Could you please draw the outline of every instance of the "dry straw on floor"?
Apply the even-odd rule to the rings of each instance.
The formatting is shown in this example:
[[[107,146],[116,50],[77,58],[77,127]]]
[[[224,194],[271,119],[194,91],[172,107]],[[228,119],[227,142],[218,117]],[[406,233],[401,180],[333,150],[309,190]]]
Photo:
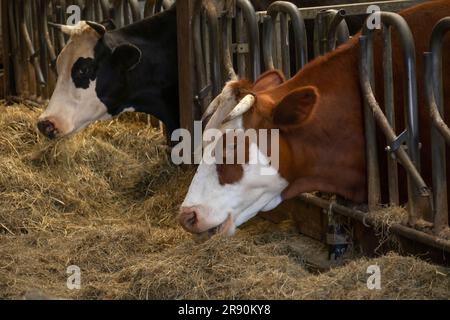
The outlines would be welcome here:
[[[97,124],[71,138],[49,144],[35,132],[35,122],[39,111],[20,106],[0,110],[0,298],[41,297],[103,299],[209,298],[328,299],[357,298],[403,299],[450,298],[450,271],[411,257],[402,257],[392,254],[376,259],[357,259],[344,266],[319,274],[312,274],[304,257],[325,250],[322,246],[298,234],[288,221],[277,226],[257,218],[239,230],[235,238],[229,239],[217,237],[207,241],[195,240],[178,226],[175,217],[193,173],[191,169],[176,167],[170,164],[163,137],[148,127],[135,115],[128,115],[112,122]],[[368,265],[379,264],[382,272],[382,290],[369,291],[366,285]],[[68,265],[78,265],[82,271],[82,290],[69,292],[66,285]]]

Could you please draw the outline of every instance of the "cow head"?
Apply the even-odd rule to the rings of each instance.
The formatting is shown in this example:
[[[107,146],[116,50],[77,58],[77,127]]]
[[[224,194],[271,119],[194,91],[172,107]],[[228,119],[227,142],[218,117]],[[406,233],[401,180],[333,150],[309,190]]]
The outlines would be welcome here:
[[[52,25],[71,37],[58,57],[56,65],[58,77],[54,92],[45,111],[39,118],[37,126],[42,134],[49,138],[55,138],[65,136],[76,132],[87,126],[94,121],[108,119],[113,115],[124,111],[120,105],[121,97],[125,85],[126,73],[133,69],[141,60],[141,51],[135,46],[129,43],[112,44],[108,43],[107,32],[108,24],[104,25],[86,21],[82,21],[73,26],[59,25]]]
[[[203,160],[199,166],[180,210],[179,220],[181,224],[187,231],[198,234],[207,232],[211,234],[220,233],[232,236],[236,227],[247,221],[261,211],[273,210],[282,200],[282,192],[288,185],[288,181],[269,162],[268,153],[261,150],[260,146],[261,140],[256,142],[249,142],[246,146],[246,162],[242,164],[220,164]],[[207,115],[214,113],[205,130],[205,135],[210,128],[219,128],[223,133],[228,129],[273,128],[274,120],[289,123],[294,120],[295,111],[289,116],[284,105],[288,105],[290,101],[280,103],[274,111],[269,105],[275,105],[263,92],[279,85],[283,82],[283,78],[277,71],[271,71],[261,76],[253,86],[249,87],[241,82],[229,82],[218,97],[211,104],[206,111]],[[313,89],[307,87],[293,94],[291,98],[301,102],[307,107],[313,106],[315,102],[315,93]],[[236,147],[235,145],[227,145],[225,152]],[[297,116],[307,115],[306,107]],[[262,169],[266,169],[266,174],[261,174]],[[226,133],[221,137],[225,139]]]

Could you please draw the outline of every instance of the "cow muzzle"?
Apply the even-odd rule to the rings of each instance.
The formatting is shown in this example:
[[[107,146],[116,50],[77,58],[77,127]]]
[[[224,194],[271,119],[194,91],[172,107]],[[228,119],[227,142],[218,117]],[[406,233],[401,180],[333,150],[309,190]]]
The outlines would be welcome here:
[[[205,221],[204,214],[205,210],[199,206],[195,206],[191,207],[182,207],[179,215],[178,219],[182,227],[187,231],[194,234],[201,235],[206,235],[209,237],[219,234],[228,236],[233,234],[235,229],[234,223],[231,214],[228,217],[224,222],[218,225],[212,226]]]
[[[59,132],[59,131],[56,126],[55,122],[49,119],[45,119],[40,121],[36,124],[40,132],[46,137],[50,139],[54,139],[58,136]]]

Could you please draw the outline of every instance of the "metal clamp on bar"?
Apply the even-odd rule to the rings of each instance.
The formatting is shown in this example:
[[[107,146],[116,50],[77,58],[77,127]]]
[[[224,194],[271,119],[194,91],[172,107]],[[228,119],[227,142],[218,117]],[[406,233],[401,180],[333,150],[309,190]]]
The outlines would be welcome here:
[[[407,139],[407,152],[402,147],[394,151],[399,161],[405,169],[408,175],[408,202],[409,224],[415,226],[432,207],[429,190],[420,174],[419,132],[417,102],[416,71],[415,47],[412,34],[405,20],[397,14],[386,12],[379,12],[380,18],[384,28],[393,27],[399,35],[400,44],[406,75],[406,98],[405,103]],[[359,66],[361,87],[365,101],[365,115],[366,123],[375,120],[390,144],[395,141],[396,135],[392,127],[375,98],[373,87],[373,29],[368,29],[365,22],[360,40],[361,57]],[[378,167],[378,160],[376,156],[376,133],[374,127],[366,127],[366,137],[371,141],[366,141],[368,161],[368,178],[370,183],[371,179],[375,179],[378,184],[377,188],[379,193],[379,177],[375,177],[373,173],[379,170],[369,167],[374,166]],[[385,82],[385,87],[389,88],[394,84]],[[369,207],[377,204],[369,203]],[[386,104],[392,107],[393,103]]]
[[[430,111],[431,122],[432,126],[431,131],[432,164],[434,213],[434,231],[437,235],[449,227],[449,217],[447,193],[446,143],[450,146],[450,130],[443,118],[444,114],[444,98],[443,94],[442,63],[442,52],[443,40],[445,36],[450,29],[450,17],[441,19],[434,27],[431,35],[430,48],[430,52],[424,52],[424,82],[426,103]]]
[[[284,1],[277,1],[272,3],[267,10],[267,14],[271,17],[271,23],[267,22],[264,23],[264,49],[266,69],[274,69],[272,47],[273,35],[273,31],[277,19],[280,14],[288,15],[294,33],[295,41],[296,63],[296,70],[300,70],[308,61],[308,55],[307,38],[305,24],[301,14],[297,7],[292,3]],[[283,36],[287,38],[288,36],[287,20],[281,16],[283,21],[282,25]],[[288,61],[283,61],[285,76],[290,78],[290,70]],[[286,39],[282,39],[282,44]],[[288,57],[284,57],[284,60],[288,59]],[[282,51],[288,53],[288,51],[284,50]]]
[[[386,150],[390,152],[394,152],[394,153],[400,148],[406,144],[409,137],[408,135],[408,131],[406,130],[405,130],[393,140],[386,149]]]

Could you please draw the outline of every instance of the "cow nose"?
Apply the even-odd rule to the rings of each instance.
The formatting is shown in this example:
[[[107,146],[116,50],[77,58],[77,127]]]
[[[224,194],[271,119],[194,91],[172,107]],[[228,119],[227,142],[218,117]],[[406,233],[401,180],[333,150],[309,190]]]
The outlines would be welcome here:
[[[49,120],[44,120],[38,122],[37,126],[40,132],[45,136],[50,139],[54,139],[56,137],[57,131],[57,130],[53,122]]]
[[[192,233],[196,233],[198,228],[199,214],[199,208],[197,207],[182,207],[180,211],[179,217],[179,221],[182,227],[187,231]]]

